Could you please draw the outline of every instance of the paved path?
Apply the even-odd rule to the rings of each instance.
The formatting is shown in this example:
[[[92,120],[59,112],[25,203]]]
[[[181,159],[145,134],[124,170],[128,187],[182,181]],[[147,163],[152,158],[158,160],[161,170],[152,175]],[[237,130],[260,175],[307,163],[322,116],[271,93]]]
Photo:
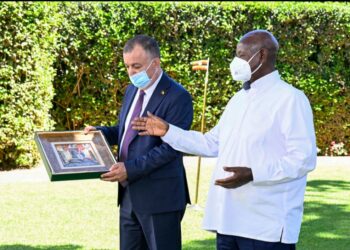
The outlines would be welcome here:
[[[36,167],[31,169],[25,170],[0,171],[0,184],[16,182],[50,182],[45,168],[42,162]],[[318,157],[317,162],[317,167],[347,166],[350,167],[350,157]],[[190,157],[184,157],[184,163],[186,167],[197,167],[197,161],[198,157],[188,156]],[[202,166],[214,166],[216,162],[217,158],[202,158]]]

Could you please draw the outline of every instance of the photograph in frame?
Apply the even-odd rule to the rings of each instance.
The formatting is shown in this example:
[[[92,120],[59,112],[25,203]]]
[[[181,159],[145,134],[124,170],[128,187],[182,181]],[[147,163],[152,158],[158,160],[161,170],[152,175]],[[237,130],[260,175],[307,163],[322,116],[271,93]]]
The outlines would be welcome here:
[[[92,131],[85,135],[82,131],[40,131],[35,133],[35,141],[37,145],[48,174],[51,181],[88,179],[95,178],[100,178],[101,174],[108,172],[111,166],[117,162],[111,150],[109,145],[101,131]]]
[[[61,169],[68,168],[75,168],[96,167],[100,167],[104,165],[104,164],[93,144],[87,141],[85,142],[75,142],[59,143],[61,142],[52,143],[56,156],[59,161]]]

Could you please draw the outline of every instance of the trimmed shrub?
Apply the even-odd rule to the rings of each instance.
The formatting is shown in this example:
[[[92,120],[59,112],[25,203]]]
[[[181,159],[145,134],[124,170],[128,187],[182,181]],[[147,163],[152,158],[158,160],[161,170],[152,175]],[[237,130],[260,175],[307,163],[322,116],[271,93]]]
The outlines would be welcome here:
[[[36,164],[38,160],[38,154],[33,139],[35,130],[42,130],[51,129],[53,124],[49,115],[49,111],[52,106],[51,102],[53,97],[53,88],[52,84],[54,73],[52,65],[54,58],[53,54],[55,42],[55,34],[54,29],[55,21],[52,7],[41,3],[28,3],[2,2],[0,5],[0,23],[1,27],[0,38],[0,118],[0,170],[5,170],[15,168],[27,168]]]
[[[132,36],[135,32],[126,20],[123,20],[124,15],[129,11],[121,5],[92,3],[61,3],[59,8],[63,18],[63,22],[59,29],[60,39],[57,57],[55,63],[56,75],[54,81],[56,92],[53,104],[52,115],[57,124],[56,130],[74,130],[83,128],[85,124],[112,124],[116,122],[117,109],[119,110],[127,83],[127,77],[122,58],[122,50],[126,37]]]
[[[0,4],[0,53],[1,57],[0,76],[0,169],[23,168],[34,166],[39,158],[33,140],[34,131],[52,129],[55,121],[55,130],[78,130],[87,125],[112,125],[116,123],[125,89],[129,82],[122,56],[122,50],[126,41],[137,34],[147,34],[155,37],[160,46],[162,67],[168,74],[187,88],[194,98],[195,116],[192,129],[200,130],[204,85],[204,72],[192,71],[190,61],[210,58],[209,84],[206,113],[206,131],[216,124],[228,101],[241,88],[240,83],[232,80],[228,66],[234,56],[237,42],[244,33],[256,29],[266,29],[272,32],[280,42],[280,48],[277,67],[284,80],[304,91],[309,98],[313,108],[318,147],[322,156],[338,144],[345,148],[336,152],[350,152],[350,92],[350,7],[347,3],[247,2],[194,2],[56,2],[52,3],[8,2]],[[56,94],[53,99],[53,86]]]
[[[81,3],[61,4],[60,11],[65,21],[60,31],[62,37],[58,59],[55,65],[57,72],[54,83],[57,93],[52,114],[57,124],[57,129],[81,129],[88,124],[97,124],[110,125],[115,123],[125,88],[129,83],[122,57],[122,48],[126,41],[137,34],[144,33],[155,37],[161,47],[162,65],[168,74],[185,86],[194,97],[195,118],[192,128],[199,131],[200,127],[203,92],[204,73],[191,71],[190,62],[196,60],[210,58],[209,89],[206,113],[206,127],[211,128],[216,124],[228,101],[240,87],[240,83],[232,81],[229,70],[229,64],[234,55],[237,42],[244,33],[254,29],[266,29],[272,32],[280,42],[280,49],[277,66],[284,80],[304,91],[309,98],[313,108],[318,146],[321,150],[320,154],[324,154],[331,141],[342,141],[350,149],[349,89],[350,77],[350,31],[350,5],[338,3],[297,3],[293,2],[275,3],[252,2],[242,3],[147,3],[133,2],[131,3]]]

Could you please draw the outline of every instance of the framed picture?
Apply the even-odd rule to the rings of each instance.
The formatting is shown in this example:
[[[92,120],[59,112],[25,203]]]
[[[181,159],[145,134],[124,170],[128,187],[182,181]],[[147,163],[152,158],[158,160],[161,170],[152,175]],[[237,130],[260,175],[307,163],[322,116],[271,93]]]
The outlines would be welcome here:
[[[111,166],[117,162],[113,155],[109,145],[106,140],[101,131],[91,131],[86,135],[81,131],[40,131],[35,133],[35,140],[41,156],[51,181],[71,180],[84,179],[99,178],[104,173],[108,172]]]

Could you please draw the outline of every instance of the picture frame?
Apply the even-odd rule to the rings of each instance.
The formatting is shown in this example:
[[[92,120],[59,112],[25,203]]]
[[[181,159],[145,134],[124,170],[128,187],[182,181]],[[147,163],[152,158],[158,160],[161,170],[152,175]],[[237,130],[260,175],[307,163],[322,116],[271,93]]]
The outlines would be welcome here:
[[[104,173],[108,172],[110,167],[117,162],[115,157],[114,157],[109,145],[101,131],[91,131],[86,135],[81,131],[36,131],[34,138],[46,169],[51,181],[76,180],[98,178]]]

